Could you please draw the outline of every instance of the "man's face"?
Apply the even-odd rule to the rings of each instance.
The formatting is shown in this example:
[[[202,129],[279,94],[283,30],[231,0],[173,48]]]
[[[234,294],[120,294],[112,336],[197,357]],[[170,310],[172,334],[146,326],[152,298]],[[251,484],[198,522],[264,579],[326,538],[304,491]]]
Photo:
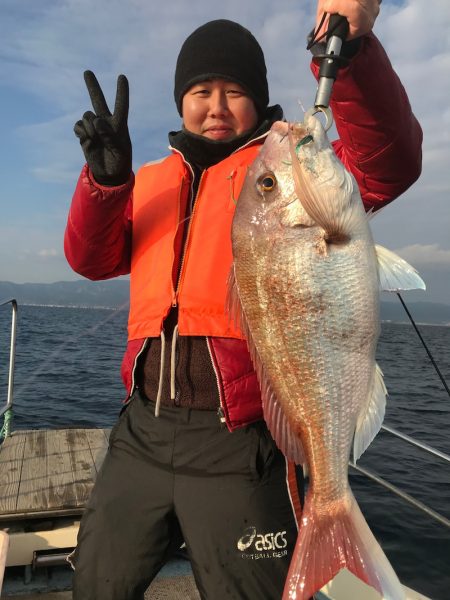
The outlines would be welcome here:
[[[256,108],[252,99],[239,84],[224,79],[214,79],[195,84],[184,94],[182,102],[182,111],[184,127],[191,132],[213,140],[227,141],[246,132],[251,130],[256,126],[258,119]]]

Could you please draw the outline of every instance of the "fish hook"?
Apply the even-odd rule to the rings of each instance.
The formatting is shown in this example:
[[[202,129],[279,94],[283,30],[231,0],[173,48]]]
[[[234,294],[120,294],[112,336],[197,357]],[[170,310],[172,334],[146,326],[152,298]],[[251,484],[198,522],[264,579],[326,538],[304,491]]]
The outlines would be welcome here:
[[[305,114],[304,119],[305,121],[309,117],[314,115],[320,112],[324,114],[326,120],[324,129],[326,133],[331,127],[333,123],[333,118],[331,110],[329,107],[315,106],[308,110]]]

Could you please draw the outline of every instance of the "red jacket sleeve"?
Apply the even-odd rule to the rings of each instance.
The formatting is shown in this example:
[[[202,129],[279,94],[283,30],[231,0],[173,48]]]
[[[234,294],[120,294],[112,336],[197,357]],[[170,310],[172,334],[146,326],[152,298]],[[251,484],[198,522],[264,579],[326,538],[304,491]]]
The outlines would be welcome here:
[[[107,187],[97,184],[93,179],[86,164],[80,175],[69,212],[64,241],[64,247],[66,258],[74,271],[87,278],[94,280],[106,279],[130,273],[131,241],[132,197],[135,176],[131,177],[129,182],[117,187]]]
[[[334,143],[335,151],[348,170],[352,172],[358,183],[366,210],[373,208],[377,210],[397,197],[416,181],[421,172],[421,160],[422,130],[411,109],[407,95],[384,50],[377,38],[372,33],[362,38],[360,49],[347,66],[339,71],[332,93],[331,107],[340,140]],[[319,66],[313,60],[312,67],[314,75],[318,76]]]

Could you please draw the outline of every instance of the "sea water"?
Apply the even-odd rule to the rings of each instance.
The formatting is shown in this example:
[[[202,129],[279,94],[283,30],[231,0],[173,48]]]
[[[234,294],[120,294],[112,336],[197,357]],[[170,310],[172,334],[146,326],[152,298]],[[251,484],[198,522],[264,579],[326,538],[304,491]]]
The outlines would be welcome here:
[[[125,392],[120,377],[120,365],[126,342],[126,310],[117,310],[30,306],[20,306],[19,310],[16,352],[13,429],[81,427],[110,427],[117,418]],[[450,531],[374,482],[350,470],[351,485],[369,525],[388,556],[402,582],[435,600],[448,600],[450,596]],[[376,355],[389,392],[385,424],[450,455],[450,399],[412,325],[384,323]],[[357,464],[372,471],[450,519],[450,464],[431,456],[388,433],[381,432]],[[450,327],[419,325],[420,330],[442,374],[450,385]],[[7,307],[3,307],[0,316],[0,407],[6,401],[9,358],[10,320]]]

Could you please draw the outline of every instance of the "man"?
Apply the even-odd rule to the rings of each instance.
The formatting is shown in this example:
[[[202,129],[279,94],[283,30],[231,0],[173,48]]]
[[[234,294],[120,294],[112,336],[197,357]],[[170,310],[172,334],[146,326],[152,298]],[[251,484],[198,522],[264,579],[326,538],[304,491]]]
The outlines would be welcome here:
[[[227,277],[232,262],[230,228],[235,205],[247,168],[256,156],[272,123],[283,118],[281,106],[270,106],[263,51],[250,32],[234,22],[222,20],[207,23],[189,35],[180,50],[175,75],[174,98],[184,124],[180,131],[170,133],[171,154],[161,161],[143,166],[134,178],[131,169],[131,144],[127,129],[128,89],[124,75],[119,77],[115,110],[111,116],[96,78],[91,72],[84,74],[95,112],[89,112],[74,126],[87,160],[79,180],[69,215],[65,241],[66,257],[76,272],[95,280],[131,273],[129,340],[122,371],[128,393],[126,405],[110,436],[110,447],[81,524],[77,548],[74,554],[74,600],[141,600],[147,586],[184,539],[202,599],[280,599],[297,534],[303,480],[300,471],[282,457],[263,422],[259,387],[242,333],[224,311]],[[319,4],[318,19],[324,6],[349,18],[351,38],[344,48],[350,62],[336,80],[332,106],[341,140],[334,145],[337,153],[357,179],[366,208],[380,208],[403,192],[420,174],[421,130],[409,107],[408,99],[379,42],[370,32],[378,11],[378,1],[337,0]],[[366,73],[377,72],[376,82]]]

